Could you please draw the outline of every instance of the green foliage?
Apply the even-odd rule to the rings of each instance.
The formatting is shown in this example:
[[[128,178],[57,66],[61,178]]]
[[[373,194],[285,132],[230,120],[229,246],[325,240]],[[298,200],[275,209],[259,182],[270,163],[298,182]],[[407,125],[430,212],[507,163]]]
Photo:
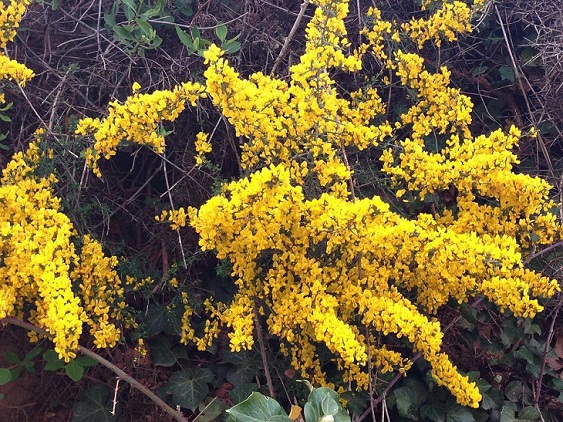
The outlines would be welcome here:
[[[202,38],[200,31],[197,27],[192,27],[189,34],[178,26],[175,26],[176,32],[180,40],[187,48],[189,54],[197,53],[197,54],[202,55],[203,53],[212,42],[209,40]],[[228,54],[236,53],[241,48],[240,44],[237,40],[239,35],[229,39],[226,38],[227,34],[227,28],[224,23],[220,23],[215,29],[215,34],[219,40],[221,48]]]
[[[64,370],[65,374],[73,381],[79,381],[83,376],[88,368],[97,366],[98,362],[87,356],[80,356],[67,363],[62,360],[54,350],[50,349],[44,352],[43,355],[45,362],[43,369],[47,371],[53,371]]]
[[[164,392],[171,396],[171,400],[174,406],[180,406],[192,410],[197,409],[202,401],[206,398],[209,392],[209,388],[208,384],[213,380],[214,376],[212,371],[207,368],[190,368],[185,370],[174,372],[171,376],[168,382],[164,388]]]
[[[233,422],[262,422],[266,421],[273,422],[290,422],[291,420],[278,402],[257,392],[253,392],[246,400],[227,410]],[[351,420],[349,415],[340,403],[340,397],[334,390],[324,387],[312,388],[304,408],[304,417],[306,422],[348,422]]]
[[[23,373],[34,374],[35,372],[35,358],[44,350],[40,347],[35,347],[21,358],[15,353],[11,351],[7,351],[4,355],[5,359],[12,364],[6,368],[0,368],[0,385],[4,385],[17,380]],[[0,395],[0,399],[4,399],[4,395]]]
[[[116,0],[113,5],[111,11],[104,14],[104,19],[106,26],[112,30],[117,41],[125,46],[130,54],[144,57],[146,50],[150,50],[158,48],[162,42],[162,38],[158,35],[149,20],[154,17],[158,16],[163,17],[166,2],[162,0],[157,1],[154,5],[148,5],[142,0],[137,3],[135,0]],[[123,12],[125,19],[118,21],[121,12]]]
[[[193,0],[177,0],[169,3],[164,0],[158,0],[154,3],[143,0],[116,0],[111,9],[104,14],[105,26],[113,32],[115,40],[124,46],[129,54],[136,56],[145,57],[145,50],[154,50],[161,46],[163,39],[157,32],[165,31],[170,24],[174,27],[177,35],[182,44],[187,47],[189,54],[197,53],[201,54],[213,42],[201,36],[200,30],[196,27],[191,27],[189,34],[175,23],[176,17],[185,18],[193,15]],[[240,44],[237,40],[239,35],[227,40],[227,26],[223,23],[219,23],[215,28],[215,34],[219,40],[222,48],[229,54],[237,52],[240,48]]]
[[[117,420],[117,410],[114,415],[112,412],[113,406],[109,389],[105,385],[97,384],[82,392],[80,399],[73,407],[73,422],[109,422]]]

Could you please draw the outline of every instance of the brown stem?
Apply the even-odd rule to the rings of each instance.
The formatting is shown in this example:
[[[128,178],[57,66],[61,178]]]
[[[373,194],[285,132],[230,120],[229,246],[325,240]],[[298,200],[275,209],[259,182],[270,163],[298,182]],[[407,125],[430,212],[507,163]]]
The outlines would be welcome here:
[[[155,394],[121,369],[91,350],[80,345],[78,349],[80,353],[93,359],[113,372],[121,379],[129,383],[132,387],[137,389],[151,400],[177,421],[182,422],[187,422],[187,420],[181,413],[170,406]],[[30,323],[22,321],[11,317],[0,320],[1,324],[9,323],[40,334],[48,338],[52,338],[52,336],[46,331]]]
[[[258,312],[254,304],[254,320],[257,340],[258,340],[259,349],[265,373],[267,385],[269,391],[270,397],[275,398],[275,393],[274,388],[267,357],[263,336],[261,324],[260,324]]]
[[[289,34],[286,38],[284,42],[283,46],[274,63],[270,73],[272,75],[274,74],[281,61],[287,52],[290,43],[293,38],[302,19],[304,15],[306,9],[309,3],[309,0],[304,0],[302,4],[298,15],[291,29]]]

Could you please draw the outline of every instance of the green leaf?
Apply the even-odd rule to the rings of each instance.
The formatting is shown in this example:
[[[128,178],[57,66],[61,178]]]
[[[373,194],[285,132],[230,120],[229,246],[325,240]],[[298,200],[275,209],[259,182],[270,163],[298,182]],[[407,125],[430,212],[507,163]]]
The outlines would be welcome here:
[[[512,381],[506,386],[504,391],[505,395],[511,402],[515,403],[522,399],[523,391],[523,386],[522,382],[518,381]]]
[[[16,364],[20,364],[21,362],[20,358],[13,352],[11,351],[6,351],[4,355],[5,359],[12,363]]]
[[[12,381],[12,374],[10,370],[5,368],[0,368],[0,385],[4,385]]]
[[[230,40],[221,46],[221,47],[226,54],[233,54],[239,51],[241,47],[241,46],[240,42],[232,40]]]
[[[263,396],[262,394],[255,392],[250,395],[250,397],[241,403],[226,411],[233,417],[236,422],[291,422],[291,421],[278,402],[271,398]]]
[[[436,422],[444,422],[446,417],[446,411],[445,407],[439,404],[425,404],[420,407],[420,417]]]
[[[537,409],[532,406],[526,406],[518,412],[518,419],[522,421],[536,421],[541,419],[541,416]]]
[[[459,405],[455,405],[448,413],[446,418],[446,422],[474,422],[475,420],[471,412],[471,410],[466,407]]]
[[[396,399],[397,407],[400,415],[404,417],[413,417],[417,415],[418,410],[428,397],[428,392],[425,386],[420,382],[407,379],[404,386],[399,388],[395,389],[394,394]]]
[[[124,26],[116,25],[112,27],[112,29],[117,36],[118,40],[122,42],[125,40],[134,41],[135,41],[135,37],[131,34],[131,31],[128,31]]]
[[[503,393],[497,389],[492,389],[482,393],[483,398],[481,404],[481,409],[487,410],[500,409],[503,403],[504,399]]]
[[[258,390],[258,385],[254,383],[247,383],[236,386],[229,392],[229,396],[233,403],[237,404],[242,402],[248,398],[252,393]]]
[[[178,305],[173,307],[167,312],[166,317],[164,324],[164,330],[167,334],[180,336],[182,332],[182,320],[184,312],[184,307]],[[165,136],[174,132],[172,131],[167,131],[162,128],[161,135]]]
[[[501,66],[498,71],[500,76],[502,80],[507,80],[511,82],[515,82],[515,74],[513,68],[510,66]]]
[[[188,48],[188,52],[191,53],[195,51],[195,50],[192,37],[189,35],[187,33],[177,26],[175,26],[176,32],[181,42]]]
[[[9,102],[9,103],[4,106],[5,107],[0,107],[0,112],[4,112],[7,111],[12,108],[13,104],[13,102]]]
[[[76,382],[80,380],[84,374],[84,370],[83,366],[82,366],[74,360],[72,360],[72,361],[65,365],[65,372],[69,378]]]
[[[0,120],[1,120],[5,122],[11,122],[11,118],[9,116],[2,113],[0,113]]]
[[[207,395],[209,391],[208,383],[212,381],[214,376],[211,370],[207,368],[193,368],[173,373],[167,385],[165,390],[168,394],[172,394],[173,403],[182,407],[187,408],[193,411],[197,408],[200,403]]]
[[[369,395],[365,392],[354,392],[348,391],[341,394],[342,399],[346,400],[346,409],[351,412],[353,417],[361,415],[368,405],[369,401]]]
[[[64,368],[65,364],[64,360],[60,359],[57,353],[54,350],[50,349],[45,351],[43,355],[44,359],[45,359],[44,370],[49,371],[55,371]]]
[[[516,415],[516,404],[508,401],[506,401],[502,409],[500,417],[500,422],[517,422]]]
[[[465,303],[461,305],[460,314],[461,312],[462,317],[472,324],[476,323],[477,321],[477,309],[476,309],[472,306]]]
[[[35,347],[24,356],[23,361],[30,361],[34,359],[41,354],[42,351],[43,353],[43,349],[41,347],[37,346],[38,347]]]
[[[141,30],[144,34],[146,36],[150,39],[154,38],[155,32],[152,26],[146,21],[140,18],[136,18],[135,21]]]
[[[317,421],[321,419],[325,416],[334,416],[334,422],[350,422],[350,417],[339,402],[339,395],[332,389],[324,387],[320,387],[312,390],[304,407],[304,414],[306,421]]]
[[[184,347],[173,347],[171,341],[165,338],[160,338],[155,341],[150,343],[151,355],[153,359],[153,364],[161,366],[168,367],[172,366],[178,362],[178,358],[187,358],[187,353]]]
[[[251,382],[261,367],[261,363],[257,355],[253,351],[230,352],[230,351],[224,354],[224,361],[235,365],[227,371],[226,377],[227,381],[236,386]]]
[[[105,13],[104,15],[104,19],[105,25],[111,28],[115,26],[117,24],[115,15],[111,13]]]
[[[148,337],[153,337],[163,331],[165,326],[166,316],[168,311],[166,306],[155,304],[150,304],[147,312],[143,319],[142,327],[146,332]]]
[[[82,355],[73,360],[83,367],[94,367],[98,365],[98,361],[95,359],[88,356]]]
[[[116,416],[111,415],[112,403],[109,399],[109,392],[107,387],[101,384],[97,384],[82,393],[80,400],[73,406],[73,422],[105,422],[116,421]]]
[[[224,23],[220,23],[215,29],[215,33],[221,42],[222,43],[224,43],[225,42],[228,30],[225,24]]]
[[[197,422],[210,422],[215,421],[218,417],[223,411],[224,407],[220,400],[216,397],[214,398],[209,398],[204,401],[199,405],[199,409],[200,413],[197,417]]]

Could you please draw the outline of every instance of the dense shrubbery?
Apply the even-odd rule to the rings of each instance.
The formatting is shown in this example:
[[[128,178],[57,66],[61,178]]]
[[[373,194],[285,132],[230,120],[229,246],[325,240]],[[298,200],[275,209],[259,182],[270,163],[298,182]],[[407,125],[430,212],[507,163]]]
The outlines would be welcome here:
[[[248,70],[243,77],[224,54],[236,52],[223,24],[214,25],[223,48],[202,40],[204,64],[202,75],[165,89],[142,89],[143,81],[132,83],[129,97],[112,101],[106,114],[75,119],[62,134],[55,135],[53,125],[39,128],[26,153],[15,153],[4,170],[0,195],[3,205],[0,319],[27,327],[54,343],[58,357],[44,352],[45,369],[63,369],[76,380],[91,363],[74,361],[80,340],[100,349],[135,343],[137,360],[150,349],[153,364],[171,368],[196,354],[203,360],[215,355],[219,361],[187,366],[171,374],[159,395],[170,404],[199,414],[200,421],[221,418],[224,408],[241,401],[259,386],[253,383],[257,365],[252,350],[258,349],[269,395],[277,393],[271,365],[284,369],[287,379],[301,378],[336,389],[356,419],[372,417],[380,403],[384,420],[388,405],[396,417],[441,420],[479,420],[488,417],[538,418],[541,390],[558,390],[551,340],[531,342],[541,329],[531,320],[544,309],[542,302],[559,292],[559,283],[527,265],[561,238],[557,203],[550,199],[552,187],[541,178],[519,172],[517,150],[522,139],[534,139],[540,129],[533,126],[524,133],[515,126],[488,128],[475,124],[472,99],[451,83],[453,70],[440,61],[440,48],[472,30],[471,20],[485,12],[483,2],[425,1],[413,18],[393,19],[389,10],[356,10],[362,24],[352,36],[347,31],[349,3],[341,0],[318,0],[305,30],[304,49],[285,77]],[[163,177],[154,187],[163,194],[145,197],[144,226],[159,230],[158,222],[169,222],[178,235],[181,250],[171,263],[162,241],[160,282],[152,266],[138,263],[132,253],[120,260],[103,255],[102,244],[92,238],[98,225],[71,208],[70,187],[62,187],[56,172],[64,174],[80,156],[98,178],[113,177],[110,166],[124,149],[148,147],[162,163],[134,195],[142,191],[162,169]],[[455,349],[443,334],[453,327],[478,353],[484,346],[474,333],[488,332],[487,339],[502,338],[501,349],[485,351],[501,365],[514,366],[525,360],[525,373],[537,378],[535,393],[526,393],[524,380],[493,379],[477,372],[463,374],[456,366]],[[130,43],[127,54],[144,56],[161,45],[138,44],[135,37],[149,34],[150,15],[124,1],[128,25],[110,21],[117,41]],[[171,124],[180,122],[188,106],[200,108],[188,132],[195,158],[191,161],[171,143]],[[323,407],[317,403],[337,398],[333,390],[312,390],[305,418],[346,418],[340,406]],[[191,202],[181,183],[192,170],[216,180],[215,192]],[[5,9],[5,44],[12,39],[26,4],[15,2]],[[222,183],[212,158],[228,150],[238,170],[223,174],[232,181]],[[230,414],[265,407],[284,421],[287,415],[255,394]],[[6,57],[5,77],[23,85],[33,73]],[[107,397],[97,389],[80,402],[94,403],[91,414],[108,415]],[[184,242],[196,239],[186,226],[195,230],[202,251],[214,251],[213,258],[199,253],[186,257]],[[515,320],[530,337],[513,351],[516,339],[506,339]],[[217,128],[223,119],[227,122],[241,146],[221,141]],[[80,150],[60,155],[63,137],[76,136]],[[508,315],[502,330],[490,329],[496,308]],[[176,419],[184,417],[155,396],[150,396]],[[189,280],[199,271],[209,282],[199,286]],[[505,387],[506,398],[491,391],[493,381]],[[89,405],[75,406],[75,415],[88,414]],[[213,107],[221,116],[214,128],[210,122]],[[3,380],[15,379],[20,372],[2,372]],[[185,44],[187,35],[178,25],[176,31]],[[482,368],[459,361],[465,370]],[[118,374],[150,394],[123,372]],[[218,392],[209,402],[209,385]],[[171,182],[170,166],[180,174]],[[88,204],[77,195],[76,204]],[[403,374],[414,374],[400,383]],[[130,29],[132,40],[122,31]]]

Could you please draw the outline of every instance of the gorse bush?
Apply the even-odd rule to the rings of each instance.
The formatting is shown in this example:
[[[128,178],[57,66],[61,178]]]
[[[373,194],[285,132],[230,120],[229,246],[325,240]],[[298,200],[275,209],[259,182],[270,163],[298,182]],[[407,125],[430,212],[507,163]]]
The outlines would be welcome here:
[[[447,66],[432,67],[420,54],[429,45],[439,46],[471,30],[471,19],[482,8],[482,0],[469,4],[459,1],[423,1],[421,17],[403,23],[385,19],[377,8],[371,8],[355,45],[350,42],[345,24],[349,2],[340,0],[316,0],[314,16],[307,25],[305,49],[285,78],[258,72],[243,78],[226,59],[224,50],[212,44],[205,52],[204,81],[186,82],[169,91],[144,92],[137,82],[126,102],[113,101],[105,118],[85,118],[78,123],[77,134],[94,138],[84,157],[96,175],[103,177],[98,160],[111,158],[124,143],[152,147],[157,154],[166,151],[164,121],[174,121],[186,107],[206,98],[223,114],[241,139],[241,178],[228,183],[199,209],[189,207],[167,210],[155,218],[179,229],[189,224],[199,235],[199,246],[230,262],[237,292],[228,304],[209,297],[204,301],[205,328],[196,330],[189,294],[183,296],[182,341],[206,350],[226,328],[233,352],[252,348],[262,320],[295,369],[314,384],[368,391],[381,373],[405,373],[412,365],[414,352],[429,362],[433,378],[452,393],[459,404],[477,408],[482,397],[476,384],[460,373],[442,347],[443,330],[436,314],[446,304],[466,302],[480,296],[517,316],[532,317],[543,309],[538,299],[551,297],[559,288],[557,282],[523,266],[535,248],[560,238],[560,228],[549,197],[550,185],[542,179],[514,172],[518,158],[512,151],[523,135],[517,127],[476,135],[472,133],[472,100],[452,85]],[[52,192],[53,176],[41,176],[36,169],[41,157],[36,143],[24,154],[17,154],[4,173],[1,196],[4,207],[2,226],[3,270],[0,316],[28,320],[52,334],[58,354],[68,360],[73,357],[85,322],[98,348],[116,345],[123,327],[135,325],[127,315],[116,259],[103,256],[101,245],[90,238],[79,239]],[[354,156],[364,151],[379,158],[378,177],[387,182],[390,190],[366,194],[357,186]],[[195,138],[196,164],[203,165],[214,139],[201,131]],[[389,90],[409,106],[395,117],[381,95]],[[328,355],[340,374],[329,379],[322,355]],[[368,65],[378,73],[366,75]]]
[[[104,256],[101,245],[89,236],[79,237],[70,220],[61,210],[61,200],[56,197],[54,187],[57,181],[53,174],[42,172],[41,164],[52,157],[52,151],[41,151],[40,144],[45,131],[40,128],[36,133],[37,139],[30,144],[26,152],[17,152],[2,172],[0,191],[2,214],[0,218],[0,246],[2,261],[0,268],[0,319],[13,317],[30,322],[43,329],[51,336],[59,356],[67,361],[75,357],[84,324],[88,325],[96,347],[102,348],[115,345],[120,337],[121,329],[115,324],[134,325],[134,321],[126,313],[121,282],[116,272],[117,258]],[[0,44],[3,48],[14,38],[21,19],[29,2],[25,1],[14,1],[6,5],[2,4],[0,12]],[[24,86],[26,82],[34,76],[30,69],[0,53],[1,79]],[[4,102],[4,93],[0,93],[0,102]],[[37,339],[36,333],[31,333],[33,338]]]

